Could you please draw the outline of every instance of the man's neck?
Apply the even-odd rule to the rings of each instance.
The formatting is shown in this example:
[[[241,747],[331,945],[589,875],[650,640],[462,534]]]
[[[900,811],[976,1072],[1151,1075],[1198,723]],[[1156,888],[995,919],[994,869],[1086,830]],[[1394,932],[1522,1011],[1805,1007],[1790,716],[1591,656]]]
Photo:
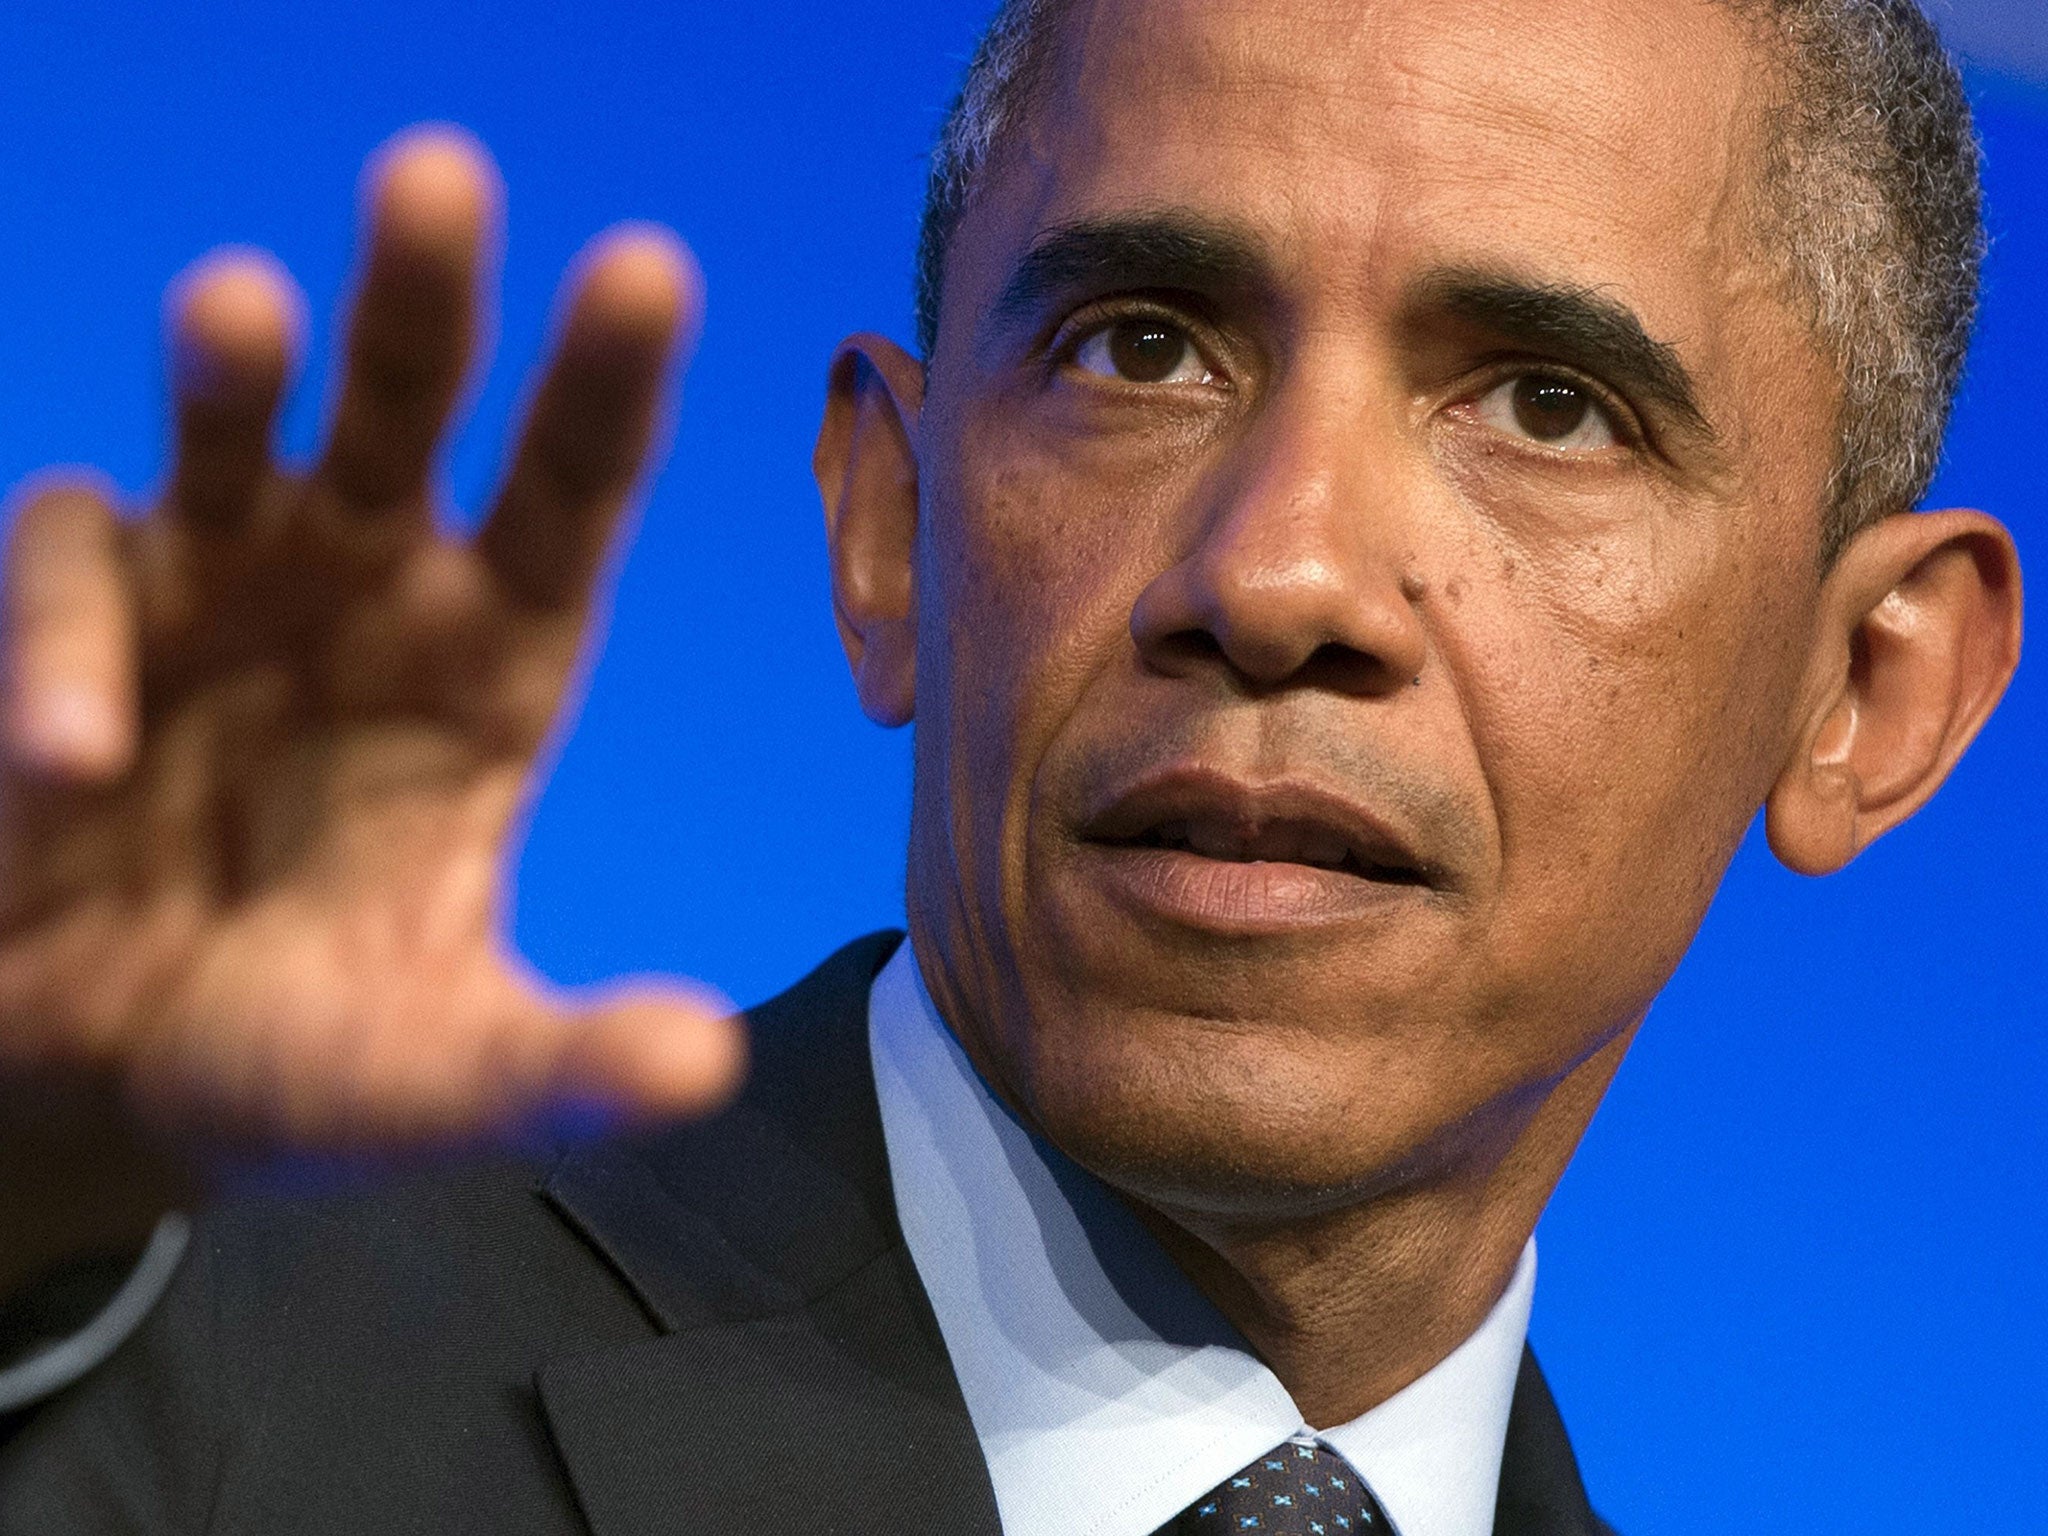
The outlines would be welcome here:
[[[1309,1423],[1323,1429],[1349,1422],[1385,1401],[1438,1364],[1477,1330],[1506,1289],[1545,1204],[1625,1052],[1630,1035],[1623,1035],[1555,1086],[1500,1155],[1356,1204],[1306,1217],[1261,1221],[1166,1210],[1134,1200],[1132,1206],[1182,1270],[1239,1331],[1284,1384]]]

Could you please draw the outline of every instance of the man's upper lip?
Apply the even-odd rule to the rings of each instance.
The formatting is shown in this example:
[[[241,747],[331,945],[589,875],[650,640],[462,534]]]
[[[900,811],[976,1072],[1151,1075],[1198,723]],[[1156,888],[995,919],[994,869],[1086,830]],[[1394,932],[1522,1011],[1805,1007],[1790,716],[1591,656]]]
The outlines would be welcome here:
[[[1080,829],[1084,840],[1111,843],[1134,843],[1175,824],[1194,822],[1225,825],[1249,839],[1270,827],[1289,826],[1342,840],[1359,872],[1401,872],[1427,881],[1431,866],[1383,817],[1351,797],[1308,780],[1293,778],[1253,781],[1210,767],[1177,766],[1153,772],[1110,796],[1100,809],[1084,819]]]

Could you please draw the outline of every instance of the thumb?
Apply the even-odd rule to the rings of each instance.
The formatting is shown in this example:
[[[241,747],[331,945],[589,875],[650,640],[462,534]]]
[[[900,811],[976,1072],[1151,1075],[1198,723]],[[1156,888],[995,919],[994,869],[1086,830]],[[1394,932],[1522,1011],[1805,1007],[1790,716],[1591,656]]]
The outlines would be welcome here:
[[[550,1120],[558,1130],[579,1136],[597,1134],[619,1123],[703,1116],[725,1105],[744,1076],[747,1052],[744,1028],[727,1001],[707,991],[650,984],[627,986],[611,992],[568,1023],[548,1076],[545,1095],[551,1106]]]

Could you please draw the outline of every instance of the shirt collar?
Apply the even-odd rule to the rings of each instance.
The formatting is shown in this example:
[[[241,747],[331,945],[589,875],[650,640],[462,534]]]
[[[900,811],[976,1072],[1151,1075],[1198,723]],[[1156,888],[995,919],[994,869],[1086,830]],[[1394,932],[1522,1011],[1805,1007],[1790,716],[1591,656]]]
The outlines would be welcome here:
[[[1288,1437],[1312,1433],[1358,1468],[1402,1536],[1490,1536],[1510,1404],[1536,1279],[1533,1239],[1501,1299],[1469,1339],[1424,1376],[1360,1418],[1320,1433],[1307,1427],[1285,1388],[1106,1187],[1026,1130],[989,1091],[935,1010],[907,942],[876,978],[870,998],[870,1043],[895,1196],[909,1252],[928,1293],[987,1462],[1006,1536],[1150,1536],[1200,1496]]]

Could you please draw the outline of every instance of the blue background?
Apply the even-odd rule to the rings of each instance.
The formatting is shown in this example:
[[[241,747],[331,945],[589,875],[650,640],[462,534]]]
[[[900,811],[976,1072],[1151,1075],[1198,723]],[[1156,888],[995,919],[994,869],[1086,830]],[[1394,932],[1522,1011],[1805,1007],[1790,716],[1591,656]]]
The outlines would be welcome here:
[[[673,456],[654,489],[586,711],[539,809],[519,874],[517,938],[549,973],[571,982],[654,968],[704,976],[745,1000],[779,987],[848,935],[899,920],[908,740],[867,726],[846,682],[827,608],[819,514],[806,468],[826,355],[842,332],[871,325],[908,336],[908,277],[925,151],[987,0],[742,6],[708,0],[571,8],[524,1],[99,5],[7,0],[0,31],[0,480],[56,459],[97,463],[140,492],[159,464],[158,292],[181,264],[224,239],[272,246],[314,297],[317,378],[348,266],[357,163],[388,132],[424,116],[464,121],[496,149],[512,191],[502,348],[450,470],[457,495],[475,503],[560,268],[585,235],[618,216],[660,217],[688,233],[710,274],[712,310]],[[2035,998],[2048,876],[2038,766],[2048,745],[2048,694],[2033,668],[1935,806],[1838,879],[1805,883],[1746,848],[1691,957],[1662,1002],[1546,1220],[1535,1330],[1600,1502],[1630,1533],[2038,1530],[2048,1478],[2048,1013]],[[2048,94],[2048,12],[2006,1],[1956,7],[1955,34],[1975,50],[1995,239],[1984,329],[1939,494],[1998,510],[2034,550],[2048,324]],[[320,388],[297,404],[291,439],[310,443]]]

